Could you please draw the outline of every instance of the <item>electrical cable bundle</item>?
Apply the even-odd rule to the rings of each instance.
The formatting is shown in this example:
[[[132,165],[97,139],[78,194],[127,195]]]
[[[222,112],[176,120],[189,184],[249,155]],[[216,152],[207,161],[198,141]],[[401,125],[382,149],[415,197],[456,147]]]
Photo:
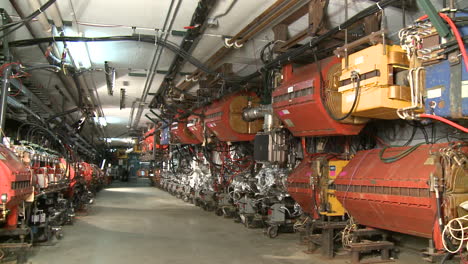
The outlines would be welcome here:
[[[446,251],[453,254],[457,253],[462,251],[464,246],[466,246],[466,250],[468,250],[468,215],[461,217],[455,218],[449,221],[445,226],[442,233],[443,239],[443,245]],[[456,249],[454,249],[447,245],[447,238],[458,245]]]
[[[407,156],[417,149],[420,146],[424,144],[425,143],[420,143],[415,145],[410,148],[403,151],[393,156],[388,157],[384,157],[384,155],[385,151],[389,148],[402,147],[400,146],[385,146],[384,149],[383,147],[379,153],[379,157],[382,162],[387,163],[392,163],[397,161]]]

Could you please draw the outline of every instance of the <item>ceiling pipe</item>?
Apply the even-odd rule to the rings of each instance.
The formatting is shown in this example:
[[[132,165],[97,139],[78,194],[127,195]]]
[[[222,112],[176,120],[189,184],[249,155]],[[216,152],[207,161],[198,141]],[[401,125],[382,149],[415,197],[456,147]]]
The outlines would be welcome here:
[[[181,45],[181,49],[190,52],[195,48],[199,40],[199,36],[203,34],[206,28],[207,23],[210,19],[208,16],[211,11],[214,7],[216,1],[208,0],[200,3],[195,12],[192,18],[191,25],[196,25],[198,24],[203,25],[190,30],[189,30],[183,40]],[[171,64],[163,82],[157,92],[160,93],[168,86],[169,82],[175,79],[177,73],[178,73],[185,62],[185,60],[178,55],[173,59]]]
[[[58,8],[57,2],[52,5],[45,11],[52,20],[57,28],[63,29],[63,22],[62,17]]]
[[[8,97],[7,100],[7,104],[14,108],[19,109],[24,111],[29,115],[33,117],[39,121],[45,126],[46,122],[38,115],[32,110],[12,97]],[[86,147],[85,147],[81,144],[77,142],[74,142],[74,145],[81,149],[86,154],[90,156],[98,152],[95,149],[85,141],[78,135],[76,135],[78,139],[85,143]],[[44,127],[45,131],[46,130],[57,139],[59,140],[54,134],[54,133]],[[73,128],[69,127],[67,128],[71,129]]]
[[[6,67],[5,67],[2,73],[3,75],[1,91],[0,104],[0,132],[4,132],[6,108],[8,93],[10,85],[10,74],[12,73],[12,69],[13,67],[17,68],[18,67],[16,64],[12,64]],[[0,133],[0,142],[2,142],[4,133]]]
[[[43,12],[42,12],[36,17],[38,20],[38,21],[42,27],[43,31],[46,32],[51,32],[51,27],[45,13]],[[39,10],[41,6],[41,5],[39,2],[39,0],[29,0],[29,3],[33,10]],[[24,17],[19,13],[17,14],[19,14],[22,19]],[[14,0],[10,0],[10,2],[15,2]],[[17,9],[16,4],[14,6],[15,9]]]
[[[204,31],[206,27],[206,23],[209,19],[208,16],[217,1],[211,0],[204,0],[200,1],[192,17],[190,26],[201,25],[197,27],[188,30],[182,41],[181,45],[181,49],[188,52],[192,50],[197,45],[199,40],[198,38]],[[179,55],[175,55],[175,56],[163,81],[157,91],[159,93],[168,86],[168,83],[175,78],[175,76],[185,61]],[[139,110],[135,118],[135,126],[137,126],[141,117],[141,114],[143,109]],[[144,93],[144,99],[146,100],[149,90],[148,88]]]
[[[147,97],[155,76],[157,72],[157,68],[159,65],[160,60],[164,47],[161,47],[158,45],[153,57],[152,63],[148,74],[148,78],[146,80],[142,95],[140,99],[140,104],[137,111],[134,121],[130,124],[131,128],[137,129],[143,110],[144,104],[146,101]],[[171,20],[166,31],[167,22],[169,21],[169,17],[172,11],[173,3],[174,5],[174,0],[171,0],[170,8],[168,13],[167,13],[165,21],[163,27],[163,32],[167,32],[164,38],[164,42],[166,42],[169,36],[169,32],[171,31],[176,17],[180,8],[182,0],[178,1],[173,13]]]
[[[60,80],[63,86],[64,87],[59,89],[65,96],[68,101],[73,103],[74,105],[78,105],[77,102],[72,94],[68,89],[69,85],[68,83],[69,83],[66,79],[65,75],[62,74],[64,73],[56,73],[56,74]],[[23,12],[18,5],[16,1],[17,0],[10,0],[10,2],[16,12],[17,12],[21,19],[22,19],[26,18]],[[34,40],[38,38],[36,34],[34,32],[29,22],[28,23],[24,23],[28,31]],[[37,47],[41,50],[42,54],[45,54],[47,50],[46,49],[43,45],[39,44],[38,43]],[[50,57],[46,57],[46,58],[50,64],[55,64],[54,60]]]
[[[294,0],[290,1],[286,0],[278,0],[269,7],[254,19],[246,26],[232,37],[227,43],[232,44],[236,41],[242,39],[244,43],[251,37],[256,34],[249,33],[253,31],[256,33],[263,30],[267,27],[269,23],[261,23],[272,18],[276,18],[293,9],[300,1],[298,0]],[[204,62],[204,64],[209,65],[214,65],[218,63],[230,53],[232,49],[223,46],[214,53],[209,59]],[[189,81],[184,81],[176,87],[178,88],[176,89],[184,91],[189,89],[195,85],[195,82]],[[203,72],[197,69],[189,77],[189,79],[199,79],[203,74]],[[154,107],[156,95],[151,102],[150,107]],[[245,37],[246,34],[249,34],[249,38]],[[289,8],[284,8],[287,6]]]

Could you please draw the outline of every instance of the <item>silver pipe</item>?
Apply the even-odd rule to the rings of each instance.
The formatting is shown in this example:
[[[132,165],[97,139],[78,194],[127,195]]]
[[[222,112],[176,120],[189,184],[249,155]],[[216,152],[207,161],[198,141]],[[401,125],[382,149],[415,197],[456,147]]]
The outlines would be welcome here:
[[[140,99],[140,102],[145,103],[147,97],[155,76],[160,60],[164,47],[159,48],[159,44],[153,58],[154,68],[147,74],[149,74],[145,84],[145,88]],[[166,34],[164,38],[164,42],[166,42],[169,36],[173,26],[176,17],[181,6],[182,0],[179,0],[176,6],[170,22],[169,26],[167,30],[165,29],[168,21],[169,16],[171,12],[173,4],[174,4],[174,0],[172,0],[171,3],[169,12],[164,23],[163,30]],[[144,105],[139,105],[136,115],[131,126],[137,128],[137,127],[142,115]],[[157,60],[156,58],[157,54]]]
[[[6,103],[9,105],[14,108],[20,109],[26,112],[41,122],[44,123],[44,121],[42,118],[29,108],[27,107],[23,104],[19,102],[15,99],[11,97],[8,97]]]
[[[42,123],[45,124],[44,120],[32,110],[23,104],[19,102],[15,99],[11,97],[7,97],[7,104],[14,108],[20,109],[26,112],[38,120]],[[75,136],[78,140],[82,141],[85,146],[77,142],[74,142],[74,146],[75,145],[89,155],[97,153],[96,152],[96,150],[85,140],[79,135],[75,135]],[[66,123],[66,128],[70,131],[74,130],[67,124]],[[52,134],[53,136],[53,132],[48,132]],[[56,138],[59,140],[57,137]]]
[[[266,114],[271,114],[272,112],[272,106],[270,105],[260,105],[260,106],[249,108],[244,109],[242,115],[242,116],[245,121],[250,122],[254,121],[258,119],[264,118]]]
[[[9,79],[12,69],[12,65],[8,65],[3,71],[3,76],[1,92],[0,107],[0,132],[4,131],[5,121],[5,115],[6,111],[7,99],[8,95],[7,95],[10,84]],[[0,140],[4,139],[3,138],[3,133],[0,133]]]

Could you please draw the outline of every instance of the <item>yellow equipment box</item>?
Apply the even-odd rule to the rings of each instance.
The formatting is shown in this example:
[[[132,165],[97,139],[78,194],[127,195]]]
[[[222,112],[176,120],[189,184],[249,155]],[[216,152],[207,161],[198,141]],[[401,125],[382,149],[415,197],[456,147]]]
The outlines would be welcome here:
[[[350,161],[342,160],[330,160],[328,163],[328,168],[325,168],[325,172],[327,172],[327,178],[326,182],[323,182],[322,189],[322,197],[324,197],[324,201],[326,204],[327,211],[320,212],[320,214],[328,216],[342,216],[345,214],[345,210],[343,206],[340,202],[335,195],[335,189],[328,187],[333,186],[333,182],[341,171],[342,171],[343,167],[347,165]]]
[[[381,119],[398,119],[396,112],[397,109],[407,107],[411,105],[411,98],[410,87],[399,84],[395,81],[397,73],[408,69],[409,63],[405,51],[399,46],[378,44],[352,54],[348,56],[348,66],[346,69],[346,57],[342,61],[342,73],[340,79],[340,88],[337,90],[342,94],[341,107],[342,114],[348,113],[351,109],[353,104],[356,99],[356,89],[359,85],[359,94],[357,98],[356,106],[352,114],[354,116]]]

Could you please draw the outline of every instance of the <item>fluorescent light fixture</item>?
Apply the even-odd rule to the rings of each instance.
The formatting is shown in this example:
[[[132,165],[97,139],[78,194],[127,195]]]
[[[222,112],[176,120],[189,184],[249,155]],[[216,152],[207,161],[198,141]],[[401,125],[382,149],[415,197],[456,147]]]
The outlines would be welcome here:
[[[77,69],[85,68],[86,69],[91,68],[92,65],[90,60],[85,42],[73,42],[69,41],[71,42],[67,42],[67,46],[71,55],[73,59],[73,63]],[[75,33],[72,29],[67,27],[66,30],[64,30],[67,36],[81,36],[84,34],[80,33]]]
[[[129,143],[133,143],[136,141],[133,138],[129,137],[125,138],[106,138],[106,141],[109,143],[114,142]]]
[[[86,44],[83,42],[67,42],[68,47],[73,57],[75,66],[78,69],[85,68],[87,69],[91,67],[91,62],[89,59],[88,54],[86,48]]]

